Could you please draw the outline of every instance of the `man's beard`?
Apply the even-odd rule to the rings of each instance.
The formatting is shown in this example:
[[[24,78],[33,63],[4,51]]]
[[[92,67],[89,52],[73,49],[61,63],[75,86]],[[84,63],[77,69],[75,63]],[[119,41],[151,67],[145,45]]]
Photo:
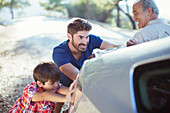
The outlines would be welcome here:
[[[87,45],[80,43],[77,47],[74,41],[74,38],[72,41],[73,48],[74,46],[78,51],[83,52],[87,51],[86,50],[86,48],[84,49],[79,49],[79,46],[84,45],[85,46]]]

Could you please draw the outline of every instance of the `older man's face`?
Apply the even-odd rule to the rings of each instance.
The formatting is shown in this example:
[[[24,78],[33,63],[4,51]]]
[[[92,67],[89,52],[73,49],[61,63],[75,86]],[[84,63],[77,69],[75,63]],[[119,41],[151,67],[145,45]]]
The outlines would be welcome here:
[[[144,11],[141,3],[136,3],[138,4],[134,4],[133,7],[133,20],[137,22],[138,24],[138,28],[142,28],[145,27],[150,20],[150,18],[148,14],[148,10]]]

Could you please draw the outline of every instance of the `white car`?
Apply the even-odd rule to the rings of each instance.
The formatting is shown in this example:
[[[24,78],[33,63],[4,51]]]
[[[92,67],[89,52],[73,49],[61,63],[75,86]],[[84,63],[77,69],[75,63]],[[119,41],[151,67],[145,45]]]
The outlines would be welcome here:
[[[170,37],[160,39],[129,47],[123,48],[108,52],[105,54],[103,54],[98,57],[85,61],[79,75],[79,87],[82,91],[82,94],[78,101],[71,110],[71,113],[170,113]]]

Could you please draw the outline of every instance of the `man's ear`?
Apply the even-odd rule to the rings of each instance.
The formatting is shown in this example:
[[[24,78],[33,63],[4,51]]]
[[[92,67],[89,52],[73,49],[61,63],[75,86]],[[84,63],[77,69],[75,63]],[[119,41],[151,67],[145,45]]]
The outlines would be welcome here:
[[[43,83],[39,81],[37,81],[37,85],[40,87],[44,86],[43,85]]]
[[[151,16],[153,13],[153,11],[151,7],[149,7],[147,11],[148,14],[151,18]]]
[[[67,33],[67,36],[69,40],[73,37],[72,36],[70,33]]]

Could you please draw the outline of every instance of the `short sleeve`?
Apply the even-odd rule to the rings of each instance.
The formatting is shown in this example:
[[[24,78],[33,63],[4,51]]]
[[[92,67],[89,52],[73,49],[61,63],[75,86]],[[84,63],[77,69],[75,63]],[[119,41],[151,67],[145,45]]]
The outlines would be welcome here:
[[[99,36],[92,35],[88,36],[90,37],[90,44],[92,48],[92,49],[99,48],[100,48],[101,44],[103,41]]]
[[[67,63],[69,63],[69,61],[67,57],[66,52],[63,48],[57,47],[53,49],[53,55],[52,53],[53,60],[57,65],[59,67]]]

